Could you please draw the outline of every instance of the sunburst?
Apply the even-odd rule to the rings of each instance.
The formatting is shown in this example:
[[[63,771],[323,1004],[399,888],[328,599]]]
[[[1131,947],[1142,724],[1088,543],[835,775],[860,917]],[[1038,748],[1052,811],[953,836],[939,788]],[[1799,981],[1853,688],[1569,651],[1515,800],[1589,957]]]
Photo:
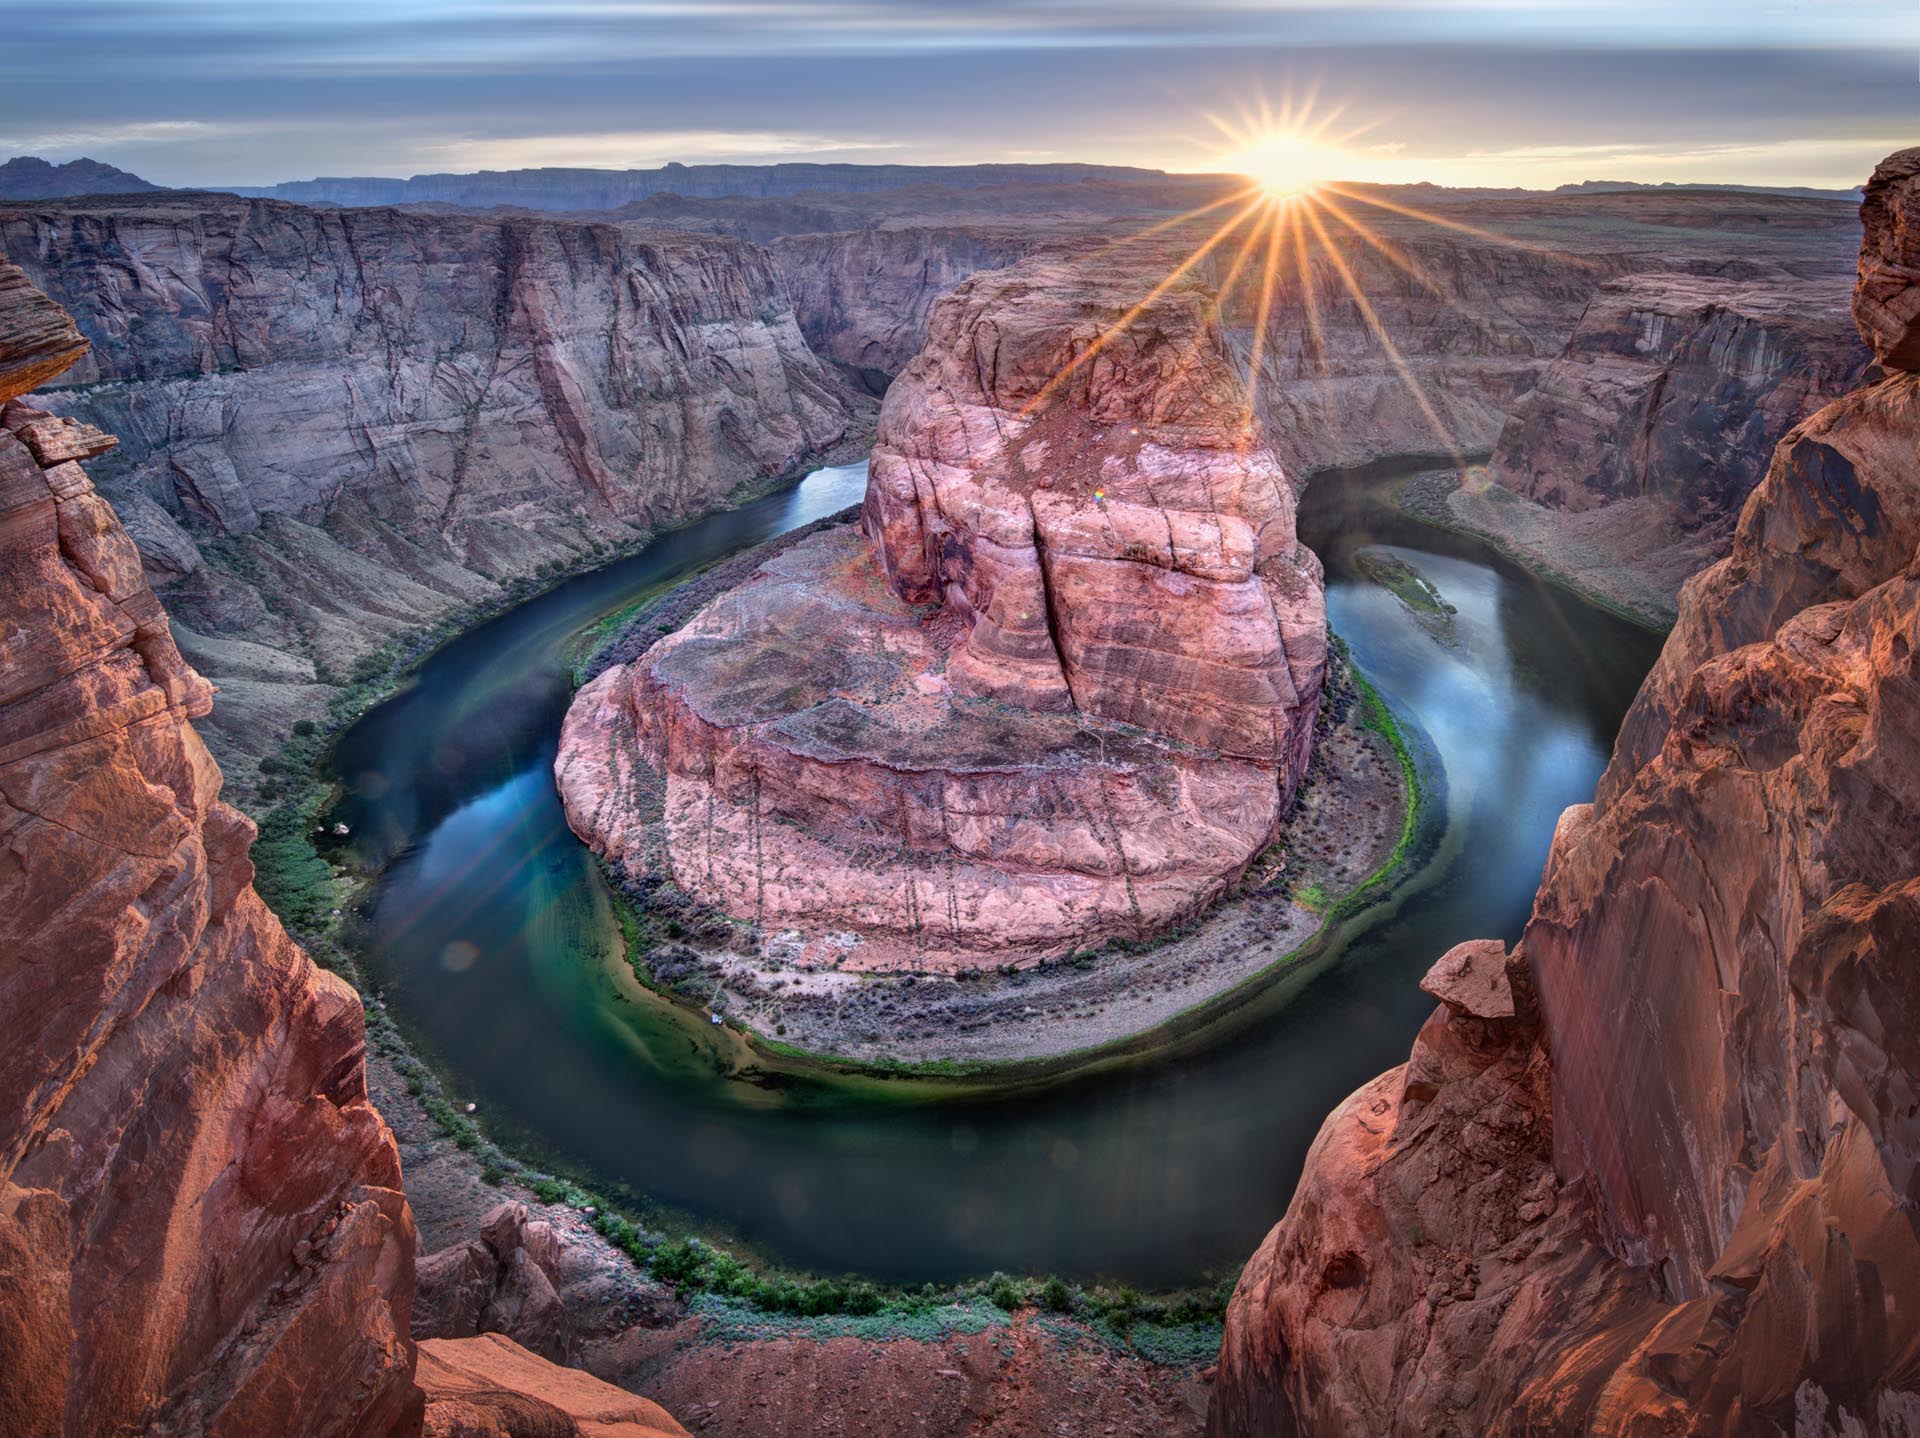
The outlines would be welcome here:
[[[1199,225],[1225,212],[1143,297],[1067,362],[1025,407],[1029,412],[1041,406],[1137,320],[1154,302],[1216,251],[1230,255],[1210,305],[1216,319],[1243,289],[1252,295],[1253,326],[1243,408],[1243,443],[1252,439],[1256,392],[1269,344],[1269,328],[1277,300],[1296,286],[1315,349],[1325,353],[1324,320],[1316,287],[1325,276],[1338,284],[1444,449],[1464,463],[1463,449],[1383,323],[1334,230],[1345,231],[1435,299],[1463,313],[1455,297],[1397,242],[1366,223],[1361,207],[1467,234],[1494,244],[1554,255],[1570,265],[1585,263],[1575,256],[1413,207],[1351,183],[1357,157],[1347,147],[1381,122],[1340,126],[1346,106],[1318,109],[1317,83],[1300,99],[1284,98],[1277,106],[1262,98],[1226,117],[1206,116],[1220,137],[1208,146],[1220,156],[1221,170],[1245,180],[1220,198],[1111,242],[1117,247]]]

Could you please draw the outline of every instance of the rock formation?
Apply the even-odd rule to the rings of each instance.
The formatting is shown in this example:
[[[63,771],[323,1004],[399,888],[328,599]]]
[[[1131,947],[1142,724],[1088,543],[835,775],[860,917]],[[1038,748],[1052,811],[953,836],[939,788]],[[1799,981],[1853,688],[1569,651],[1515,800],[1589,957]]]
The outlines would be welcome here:
[[[840,438],[852,418],[843,389],[805,346],[769,256],[739,241],[562,221],[326,211],[221,196],[172,194],[0,209],[0,251],[71,312],[94,347],[42,405],[109,430],[122,442],[99,468],[192,657],[221,685],[210,729],[226,757],[270,751],[298,717],[324,708],[326,683],[386,637],[497,593],[498,582],[553,565],[577,566],[660,525],[707,510],[743,481],[788,470]]]
[[[158,191],[164,188],[109,164],[85,158],[54,164],[33,156],[17,156],[0,164],[0,200],[32,200],[106,194],[117,195]]]
[[[503,1334],[533,1353],[562,1364],[572,1358],[573,1336],[558,1288],[561,1279],[560,1242],[549,1223],[531,1220],[524,1204],[508,1202],[495,1206],[482,1219],[480,1236],[420,1258],[411,1331],[419,1338],[465,1338],[487,1333]]]
[[[1455,517],[1573,582],[1670,622],[1683,581],[1728,550],[1739,510],[1766,467],[1767,454],[1793,424],[1858,384],[1872,361],[1847,319],[1848,276],[1639,274],[1607,282],[1592,298],[1561,355],[1544,368],[1510,411],[1484,482],[1478,476],[1449,502]]]
[[[250,888],[252,824],[218,800],[220,776],[189,722],[207,712],[212,690],[181,659],[131,543],[79,464],[114,441],[19,401],[23,384],[75,359],[85,342],[9,265],[0,267],[0,543],[0,611],[9,619],[0,669],[0,1006],[10,1017],[0,1074],[0,1429],[19,1435],[152,1432],[386,1433],[420,1413],[409,1330],[414,1238],[392,1139],[364,1093],[360,1002],[342,981],[313,967]]]
[[[580,1391],[586,1380],[499,1339],[438,1349],[422,1392],[409,1330],[415,1293],[415,1236],[392,1136],[367,1097],[361,1002],[341,979],[315,968],[251,888],[253,824],[219,800],[221,775],[193,729],[213,691],[182,659],[131,541],[81,465],[109,451],[114,437],[23,400],[26,388],[76,362],[87,346],[70,320],[9,265],[0,265],[0,791],[0,1009],[9,1019],[0,1065],[0,1429],[12,1438],[119,1434],[308,1435],[463,1434],[682,1431],[644,1400]],[[538,1291],[515,1269],[487,1295],[496,1326],[535,1335]],[[582,1417],[578,1426],[511,1426],[555,1406]],[[643,1426],[593,1428],[616,1411]],[[486,1241],[510,1244],[512,1223]]]
[[[1426,984],[1441,1000],[1408,1061],[1348,1099],[1322,1129],[1291,1207],[1246,1268],[1231,1307],[1209,1431],[1219,1435],[1309,1433],[1912,1433],[1920,1423],[1920,1257],[1913,960],[1920,926],[1920,373],[1898,371],[1831,404],[1786,436],[1741,516],[1730,555],[1686,587],[1679,624],[1631,713],[1595,801],[1562,816],[1532,918],[1517,949],[1475,944],[1445,955]],[[1884,163],[1867,190],[1862,329],[1886,362],[1914,341],[1889,278],[1920,264],[1920,237],[1875,220],[1913,205],[1920,150]]]
[[[1327,650],[1319,562],[1294,538],[1294,493],[1258,432],[1207,291],[1196,282],[1170,286],[1121,329],[1115,324],[1167,268],[1040,261],[975,277],[936,309],[928,345],[887,394],[863,516],[864,537],[831,531],[792,547],[631,665],[611,670],[579,694],[564,730],[557,772],[575,831],[634,875],[669,876],[694,896],[753,923],[776,952],[855,967],[958,967],[1028,960],[1162,928],[1208,903],[1271,838],[1307,761]],[[648,798],[650,769],[665,773],[664,795]]]
[[[658,1405],[578,1370],[554,1366],[497,1334],[465,1341],[427,1340],[420,1344],[420,1380],[436,1396],[427,1416],[425,1438],[686,1438],[686,1430]]]
[[[804,233],[774,238],[770,247],[785,279],[803,334],[816,353],[847,368],[877,393],[923,349],[934,304],[976,272],[1007,267],[1055,240],[1054,227],[1016,224],[1000,226],[892,226],[839,233]]]

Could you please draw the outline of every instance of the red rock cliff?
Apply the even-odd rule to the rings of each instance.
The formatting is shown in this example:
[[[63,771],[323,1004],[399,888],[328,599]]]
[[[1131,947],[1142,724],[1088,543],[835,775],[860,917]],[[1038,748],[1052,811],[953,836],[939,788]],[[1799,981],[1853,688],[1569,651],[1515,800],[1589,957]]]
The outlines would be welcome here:
[[[182,659],[128,536],[81,466],[116,442],[100,430],[38,410],[19,395],[72,364],[87,348],[71,321],[9,265],[0,264],[0,1015],[0,1432],[12,1438],[124,1434],[368,1438],[378,1435],[599,1434],[664,1438],[684,1431],[651,1403],[545,1361],[499,1336],[433,1345],[420,1367],[408,1327],[415,1294],[415,1234],[393,1138],[366,1095],[361,1002],[343,981],[314,967],[251,888],[251,823],[218,799],[222,777],[194,730],[213,691]]]
[[[1831,405],[1787,435],[1741,517],[1731,555],[1686,587],[1679,625],[1635,706],[1595,802],[1565,814],[1521,945],[1466,944],[1443,958],[1425,984],[1442,1001],[1404,1065],[1353,1095],[1322,1128],[1289,1211],[1250,1262],[1232,1302],[1209,1429],[1215,1434],[1912,1433],[1920,1423],[1920,1128],[1915,1124],[1920,876],[1920,374],[1908,372],[1917,242],[1911,226],[1920,151],[1886,162],[1867,191],[1861,329],[1894,374]]]
[[[1209,294],[1198,282],[1169,286],[1120,323],[1170,266],[1046,262],[976,276],[936,308],[929,344],[888,393],[864,508],[865,537],[830,531],[789,550],[637,660],[582,690],[563,732],[558,775],[574,828],[636,879],[669,876],[698,898],[754,923],[768,954],[857,967],[956,968],[1027,961],[1165,927],[1210,902],[1271,838],[1307,762],[1327,651],[1319,561],[1295,539],[1293,491],[1255,425]],[[665,775],[664,800],[640,778],[649,766]]]
[[[341,980],[316,970],[250,888],[252,824],[218,800],[219,774],[189,722],[207,711],[212,691],[181,659],[131,543],[79,464],[114,443],[98,431],[42,414],[15,397],[85,349],[69,321],[7,265],[0,269],[0,610],[8,619],[0,665],[0,1010],[9,1015],[0,1086],[0,1430],[20,1435],[120,1432],[385,1433],[420,1415],[409,1329],[414,1239],[392,1138],[364,1092],[360,1002]]]

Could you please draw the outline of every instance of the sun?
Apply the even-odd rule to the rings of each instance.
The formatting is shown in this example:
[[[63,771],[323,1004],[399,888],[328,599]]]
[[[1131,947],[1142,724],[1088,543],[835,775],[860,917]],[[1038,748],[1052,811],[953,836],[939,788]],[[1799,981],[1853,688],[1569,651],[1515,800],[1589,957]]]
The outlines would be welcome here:
[[[1298,130],[1278,129],[1254,137],[1241,149],[1223,157],[1222,168],[1244,176],[1271,198],[1288,199],[1309,193],[1340,177],[1341,152]]]

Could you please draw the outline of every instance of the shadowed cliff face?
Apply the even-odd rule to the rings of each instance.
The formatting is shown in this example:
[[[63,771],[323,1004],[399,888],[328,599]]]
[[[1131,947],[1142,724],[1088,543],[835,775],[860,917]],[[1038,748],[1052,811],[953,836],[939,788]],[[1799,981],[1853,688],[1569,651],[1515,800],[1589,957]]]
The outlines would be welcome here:
[[[1870,361],[1847,321],[1848,285],[1840,277],[1765,281],[1651,274],[1609,282],[1591,299],[1565,349],[1516,404],[1503,430],[1491,467],[1495,478],[1523,495],[1564,511],[1577,512],[1622,499],[1651,496],[1662,500],[1676,529],[1689,532],[1712,527],[1729,541],[1733,522],[1779,438],[1799,419],[1857,385]]]
[[[1914,1121],[1920,874],[1920,374],[1897,372],[1832,404],[1788,434],[1742,514],[1731,555],[1688,585],[1675,631],[1629,718],[1596,800],[1563,815],[1529,927],[1516,951],[1468,944],[1442,958],[1425,985],[1442,1000],[1406,1064],[1352,1096],[1323,1127],[1291,1207],[1248,1266],[1231,1306],[1210,1428],[1213,1433],[1912,1433],[1920,1422],[1920,1132]],[[1898,320],[1918,252],[1874,219],[1912,206],[1918,151],[1884,164],[1869,189],[1861,291],[1877,286],[1868,338],[1888,363],[1911,341]]]
[[[0,209],[0,251],[71,311],[93,349],[42,403],[120,436],[99,472],[179,625],[187,652],[222,685],[212,722],[223,743],[245,754],[272,747],[296,715],[320,707],[323,683],[387,636],[498,592],[498,582],[553,564],[574,567],[658,525],[706,510],[741,482],[790,469],[841,437],[852,417],[844,391],[806,347],[766,252],[737,241],[538,218],[497,220],[378,211],[340,212],[201,195]]]

